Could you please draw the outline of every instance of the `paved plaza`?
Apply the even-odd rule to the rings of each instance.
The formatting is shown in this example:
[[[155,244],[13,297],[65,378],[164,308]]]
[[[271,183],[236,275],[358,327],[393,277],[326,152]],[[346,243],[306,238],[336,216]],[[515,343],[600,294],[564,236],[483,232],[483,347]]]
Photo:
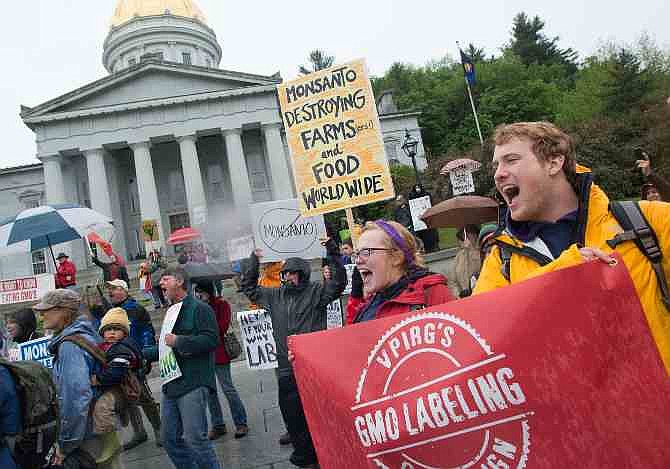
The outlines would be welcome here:
[[[234,428],[225,396],[219,392],[222,407],[229,432],[216,441],[216,451],[224,469],[249,469],[253,468],[276,469],[295,468],[288,460],[293,447],[280,447],[278,440],[281,434],[285,431],[278,406],[276,381],[274,371],[253,372],[248,369],[244,360],[232,363],[232,373],[233,379],[247,410],[250,430],[247,437],[237,440],[233,436]],[[122,459],[126,469],[169,469],[173,467],[163,448],[158,448],[154,443],[150,424],[145,420],[149,441],[123,454]],[[148,382],[156,398],[160,398],[160,383],[158,378],[151,378]],[[129,441],[132,431],[128,428],[123,431],[123,441]]]

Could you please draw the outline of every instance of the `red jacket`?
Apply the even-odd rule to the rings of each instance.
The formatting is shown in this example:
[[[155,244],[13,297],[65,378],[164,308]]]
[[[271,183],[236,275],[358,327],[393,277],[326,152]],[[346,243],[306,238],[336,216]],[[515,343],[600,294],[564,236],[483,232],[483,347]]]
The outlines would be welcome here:
[[[455,299],[448,287],[446,277],[440,274],[430,274],[416,280],[407,286],[407,288],[394,298],[385,302],[378,307],[376,319],[389,316],[407,313],[417,308],[417,306],[426,307],[434,306],[451,301]],[[347,307],[347,313],[346,324],[352,324],[359,311],[367,305],[370,298],[366,301],[361,298],[350,297]]]
[[[215,364],[220,365],[230,363],[230,358],[225,350],[224,343],[224,337],[228,330],[230,325],[232,313],[229,303],[220,297],[212,297],[209,302],[210,307],[214,310],[215,316],[219,329],[220,342],[215,351]]]
[[[55,283],[57,288],[64,288],[76,284],[76,268],[74,264],[70,261],[66,259],[58,265],[56,274],[55,275]]]

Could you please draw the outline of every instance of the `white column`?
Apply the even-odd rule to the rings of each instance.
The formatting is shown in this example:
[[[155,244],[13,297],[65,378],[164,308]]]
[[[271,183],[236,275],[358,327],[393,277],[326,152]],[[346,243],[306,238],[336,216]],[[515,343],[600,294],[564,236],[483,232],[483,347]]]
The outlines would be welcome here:
[[[101,148],[84,151],[86,161],[89,183],[89,190],[92,209],[102,214],[112,217],[111,201],[107,176],[106,168],[104,160],[104,150]]]
[[[189,135],[177,138],[179,144],[183,174],[191,224],[193,226],[204,225],[207,221],[207,205],[205,193],[196,145],[196,135]]]
[[[160,240],[154,244],[163,246],[164,240],[158,196],[150,152],[149,141],[130,145],[133,152],[139,197],[140,209],[142,222],[149,220],[155,220],[158,225]],[[147,253],[151,251],[154,246],[147,242]]]
[[[292,185],[290,172],[284,152],[283,144],[280,131],[281,127],[281,123],[267,124],[262,126],[266,148],[266,153],[268,158],[273,186],[274,198],[279,200],[293,198],[294,194]]]
[[[40,157],[43,164],[45,188],[46,190],[46,202],[49,204],[62,204],[66,202],[65,187],[61,163],[61,156],[58,155]]]
[[[242,129],[239,128],[235,129],[224,129],[224,134],[229,172],[235,205],[241,218],[245,218],[245,222],[249,220],[249,208],[253,201],[246,163],[241,139]]]

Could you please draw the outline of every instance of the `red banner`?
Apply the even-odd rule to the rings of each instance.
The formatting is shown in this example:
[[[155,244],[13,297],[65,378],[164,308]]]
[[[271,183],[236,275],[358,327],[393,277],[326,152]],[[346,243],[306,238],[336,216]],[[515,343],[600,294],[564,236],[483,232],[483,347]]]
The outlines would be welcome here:
[[[443,468],[631,468],[670,468],[670,385],[628,273],[621,262],[616,268],[595,262],[563,270],[501,290],[409,314],[333,330],[289,338],[296,357],[294,365],[303,403],[322,469],[360,468],[420,469]]]

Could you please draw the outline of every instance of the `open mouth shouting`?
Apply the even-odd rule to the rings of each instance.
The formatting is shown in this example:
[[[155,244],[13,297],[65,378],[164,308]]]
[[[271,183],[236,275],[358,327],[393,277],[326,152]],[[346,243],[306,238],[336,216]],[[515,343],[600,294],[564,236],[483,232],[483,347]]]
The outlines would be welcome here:
[[[517,206],[518,199],[520,192],[520,190],[518,186],[511,184],[505,184],[499,189],[504,199],[510,210],[514,210]]]

